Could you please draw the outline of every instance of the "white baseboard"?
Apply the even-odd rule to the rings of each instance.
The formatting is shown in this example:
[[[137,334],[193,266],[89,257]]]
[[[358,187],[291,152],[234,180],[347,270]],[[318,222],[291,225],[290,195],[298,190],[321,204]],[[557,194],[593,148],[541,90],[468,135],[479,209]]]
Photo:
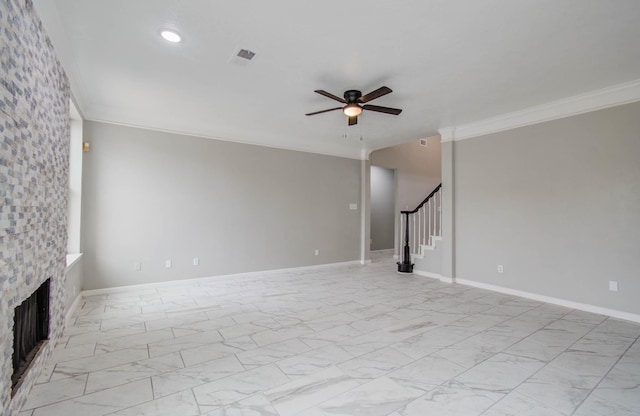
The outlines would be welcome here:
[[[370,250],[370,253],[383,254],[392,254],[394,253],[394,249],[392,248],[390,249]]]
[[[441,274],[418,270],[414,270],[413,274],[425,277],[433,278],[445,283],[455,283],[506,294],[588,312],[640,323],[640,314],[636,314],[598,306],[548,296],[490,284],[466,279],[446,277]],[[213,276],[208,277],[161,282],[82,291],[75,299],[65,316],[65,323],[68,324],[73,313],[84,296],[92,296],[125,292],[130,290],[156,288],[175,286],[190,282],[207,281],[228,278],[255,277],[260,276],[265,277],[284,272],[323,270],[323,269],[368,264],[372,262],[368,260],[356,260],[352,261],[291,268]]]
[[[83,297],[83,292],[79,292],[77,296],[67,312],[66,311],[65,318],[65,326],[69,326],[71,318],[74,312],[77,308]]]
[[[299,267],[278,269],[232,274],[212,276],[197,278],[167,281],[133,285],[113,287],[109,288],[83,290],[81,296],[93,296],[120,293],[133,290],[169,287],[180,285],[191,282],[203,282],[227,278],[258,277],[265,277],[284,272],[309,271],[343,267],[347,266],[369,264],[371,260],[356,260],[352,261]]]
[[[425,271],[418,270],[414,270],[414,274],[425,277],[434,278],[439,280],[445,283],[453,283],[453,279],[439,274]]]
[[[593,313],[630,321],[640,323],[640,315],[593,305],[548,296],[519,290],[499,286],[475,281],[466,279],[455,278],[455,283],[466,285],[488,290],[538,301]]]

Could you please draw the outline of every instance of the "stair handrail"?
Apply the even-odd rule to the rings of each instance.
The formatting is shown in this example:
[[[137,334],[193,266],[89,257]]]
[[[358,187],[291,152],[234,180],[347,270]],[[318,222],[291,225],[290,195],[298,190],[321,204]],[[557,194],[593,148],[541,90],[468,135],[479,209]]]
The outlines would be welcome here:
[[[412,211],[406,210],[401,211],[401,215],[405,215],[406,219],[404,222],[405,224],[404,239],[404,243],[402,261],[397,262],[398,270],[399,273],[405,273],[409,274],[413,273],[413,267],[414,265],[411,261],[410,249],[409,242],[409,215],[417,213],[429,200],[435,196],[437,192],[441,189],[443,183],[441,183]]]
[[[401,214],[414,214],[428,202],[441,188],[442,187],[442,183],[440,183],[420,204],[413,210],[410,211],[406,210],[401,211]]]

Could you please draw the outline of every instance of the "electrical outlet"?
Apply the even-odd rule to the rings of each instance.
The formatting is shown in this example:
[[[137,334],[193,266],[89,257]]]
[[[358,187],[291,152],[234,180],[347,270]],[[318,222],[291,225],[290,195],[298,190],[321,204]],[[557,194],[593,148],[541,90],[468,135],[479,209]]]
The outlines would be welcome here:
[[[198,266],[199,264],[199,258],[195,257],[194,259],[193,257],[193,266]]]
[[[136,271],[140,271],[141,269],[141,262],[139,261],[135,261],[133,266],[133,270]]]
[[[315,249],[315,255],[318,256],[319,254],[319,249]]]
[[[609,281],[609,291],[616,292],[618,291],[618,282],[616,281]]]
[[[172,262],[169,258],[168,260],[165,260],[165,268],[171,268],[172,266]]]
[[[504,268],[503,265],[497,265],[497,271],[498,273],[502,273],[504,272]]]

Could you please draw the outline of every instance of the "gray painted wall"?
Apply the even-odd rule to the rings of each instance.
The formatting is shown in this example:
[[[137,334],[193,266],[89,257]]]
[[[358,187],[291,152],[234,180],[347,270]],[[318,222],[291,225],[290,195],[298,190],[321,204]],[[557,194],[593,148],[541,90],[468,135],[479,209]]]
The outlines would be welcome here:
[[[379,166],[396,170],[397,180],[397,210],[413,209],[440,183],[441,173],[441,147],[439,135],[427,138],[428,143],[426,147],[420,145],[418,140],[372,152],[369,158],[372,166]]]
[[[457,277],[634,313],[640,313],[638,298],[640,291],[640,102],[453,143],[454,173],[455,272]],[[608,291],[608,280],[619,282],[619,292]],[[497,274],[497,264],[504,264],[504,274]]]
[[[396,189],[394,239],[394,246],[399,239],[400,217],[400,211],[414,209],[441,181],[441,147],[440,136],[432,136],[427,138],[427,146],[421,146],[418,140],[387,148],[374,151],[370,155],[371,166],[383,167],[395,170]],[[399,254],[400,247],[396,247],[396,254]]]
[[[371,250],[375,250],[390,249],[394,248],[395,199],[396,198],[395,185],[395,174],[393,170],[376,166],[371,166]]]
[[[82,235],[85,289],[92,289],[235,273],[351,261],[360,259],[360,161],[342,158],[213,140],[94,122],[85,122],[84,137],[92,147],[83,160],[83,178]],[[349,203],[358,203],[358,210],[349,210]],[[200,266],[192,266],[193,257],[199,257]],[[167,259],[172,259],[172,267],[167,269],[164,264]],[[134,263],[140,261],[141,271],[134,271]]]

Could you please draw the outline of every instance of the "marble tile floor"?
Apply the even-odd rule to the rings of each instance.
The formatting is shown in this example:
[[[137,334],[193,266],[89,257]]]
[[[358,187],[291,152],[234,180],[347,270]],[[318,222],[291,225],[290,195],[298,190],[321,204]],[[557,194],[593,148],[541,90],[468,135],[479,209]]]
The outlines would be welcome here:
[[[198,415],[333,416],[338,415],[389,416],[616,415],[640,415],[640,325],[633,323],[461,285],[451,285],[426,277],[398,275],[391,260],[378,260],[367,266],[347,266],[195,281],[165,287],[86,297],[81,303],[54,354],[31,393],[20,416],[187,416]]]

